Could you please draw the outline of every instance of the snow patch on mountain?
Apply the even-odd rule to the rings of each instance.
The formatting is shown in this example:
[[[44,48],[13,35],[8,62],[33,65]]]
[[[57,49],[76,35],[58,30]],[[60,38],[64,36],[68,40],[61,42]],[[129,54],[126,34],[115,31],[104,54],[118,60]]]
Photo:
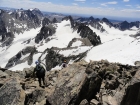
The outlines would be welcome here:
[[[140,42],[138,45],[138,43],[140,40],[140,39],[138,40],[133,39],[135,38],[127,37],[123,37],[121,38],[115,39],[111,41],[105,43],[98,46],[94,47],[88,52],[87,57],[85,57],[85,60],[89,62],[91,60],[98,60],[105,59],[111,62],[118,62],[123,64],[127,64],[134,65],[135,60],[136,61],[139,61],[140,59],[140,53],[139,55],[140,49],[139,50],[140,46]]]
[[[79,34],[75,31],[73,33],[73,29],[72,31],[69,19],[68,21],[65,20],[60,23],[57,23],[57,27],[56,32],[54,35],[49,37],[49,38],[52,40],[46,43],[44,42],[46,41],[44,41],[42,46],[38,47],[39,52],[40,51],[44,51],[46,48],[57,47],[62,48],[67,47],[69,42],[74,38],[81,38]]]
[[[90,49],[92,47],[86,46],[82,46],[84,47],[79,47],[74,49],[73,47],[73,49],[65,50],[60,51],[59,54],[61,54],[65,56],[66,57],[70,56],[71,55],[77,55],[86,51]]]
[[[75,47],[83,45],[82,44],[82,42],[81,41],[77,41],[73,43],[71,47]]]
[[[16,34],[13,42],[11,46],[1,47],[0,48],[0,57],[2,60],[0,62],[1,67],[5,67],[5,66],[9,59],[15,55],[17,53],[27,46],[31,46],[30,45],[34,46],[35,44],[34,40],[32,40],[30,44],[26,44],[22,42],[29,40],[30,38],[34,38],[38,32],[39,32],[41,27],[36,29],[32,29],[29,31],[25,31],[24,33]]]

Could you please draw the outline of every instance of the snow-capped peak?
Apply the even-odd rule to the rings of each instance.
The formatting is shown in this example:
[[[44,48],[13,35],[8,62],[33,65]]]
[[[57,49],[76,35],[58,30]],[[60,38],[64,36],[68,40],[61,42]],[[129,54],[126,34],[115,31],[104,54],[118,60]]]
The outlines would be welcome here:
[[[37,8],[33,8],[29,9],[31,11],[36,10],[34,11],[39,11],[39,9]]]

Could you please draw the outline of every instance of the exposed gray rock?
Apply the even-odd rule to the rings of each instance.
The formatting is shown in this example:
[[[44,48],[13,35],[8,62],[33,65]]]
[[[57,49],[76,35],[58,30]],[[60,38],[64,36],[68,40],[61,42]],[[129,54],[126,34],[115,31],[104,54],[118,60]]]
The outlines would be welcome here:
[[[0,88],[0,105],[24,105],[25,95],[25,93],[22,89],[19,82],[16,78],[13,78],[9,80]]]
[[[46,94],[44,89],[35,89],[33,92],[26,94],[26,97],[24,105],[39,105],[36,103],[40,103],[41,101],[47,100],[45,98],[45,94]],[[40,104],[40,105],[41,105],[42,104]]]
[[[57,23],[58,22],[56,18],[53,18],[52,23]]]
[[[67,67],[60,70],[54,70],[47,72],[46,71],[45,82],[45,87],[41,88],[38,83],[37,78],[36,78],[32,75],[34,68],[35,67],[27,68],[26,68],[22,71],[12,71],[4,69],[1,72],[2,75],[6,73],[6,78],[0,77],[0,103],[1,105],[5,105],[4,101],[5,102],[9,105],[65,105],[133,105],[131,104],[139,105],[139,85],[140,75],[139,77],[140,72],[139,67],[132,66],[119,64],[120,63],[111,63],[105,60],[97,61],[90,61],[89,63],[83,60],[79,61],[81,62],[76,62],[72,64],[69,64]],[[50,55],[55,58],[55,53],[54,49],[56,50],[58,48],[53,48],[51,49],[47,49],[46,52],[49,51]],[[21,101],[17,100],[21,98]],[[10,93],[10,97],[9,99],[9,95]],[[16,78],[11,78],[14,77]],[[23,88],[24,90],[21,89]]]
[[[45,62],[46,68],[47,66],[46,70],[49,71],[53,68],[57,66],[57,65],[60,66],[61,66],[64,60],[68,61],[66,62],[67,64],[70,60],[74,60],[76,62],[80,61],[82,58],[86,56],[87,52],[88,51],[78,54],[80,55],[72,55],[65,57],[64,55],[57,53],[62,50],[64,49],[54,48],[52,47],[51,49],[47,49],[47,54],[45,58],[46,61]],[[55,51],[56,49],[57,51],[58,52]]]
[[[79,105],[89,105],[89,103],[85,98],[84,101],[83,99]]]
[[[45,17],[42,21],[42,26],[46,26],[50,24],[52,22],[47,18]]]
[[[139,71],[137,71],[136,75],[135,75],[133,79],[132,77],[132,81],[131,79],[130,83],[126,89],[126,91],[124,95],[123,99],[120,105],[133,105],[131,104],[136,105],[140,105],[140,96],[139,98],[140,94],[140,91],[139,93],[140,87],[140,69]]]
[[[23,50],[18,52],[16,55],[9,59],[8,63],[6,64],[5,68],[9,68],[21,63],[26,62],[24,61],[28,61],[28,64],[31,65],[32,63],[33,58],[32,60],[32,58],[34,53],[38,51],[36,50],[35,46],[27,46],[27,47],[23,49]],[[24,55],[29,54],[30,52],[29,58],[28,56],[23,59],[21,59],[22,55]]]
[[[81,47],[82,46],[92,46],[92,45],[88,38],[82,38],[84,39],[80,38],[73,38],[69,43],[67,47],[71,47],[73,43],[77,41],[81,41],[82,43]]]
[[[42,39],[46,39],[50,36],[52,36],[55,32],[56,30],[54,26],[50,24],[51,25],[45,26],[44,25],[41,29],[39,34],[37,34],[37,36],[35,38],[35,43],[39,43]]]
[[[34,67],[29,67],[31,68],[25,68],[23,69],[23,73],[25,73],[25,78],[29,78],[32,77],[33,79],[33,75]]]
[[[92,99],[90,103],[90,105],[99,105],[99,102],[97,100],[93,99]]]
[[[7,78],[8,76],[8,74],[0,70],[0,78]]]
[[[140,66],[140,61],[136,61],[135,64],[136,66]]]

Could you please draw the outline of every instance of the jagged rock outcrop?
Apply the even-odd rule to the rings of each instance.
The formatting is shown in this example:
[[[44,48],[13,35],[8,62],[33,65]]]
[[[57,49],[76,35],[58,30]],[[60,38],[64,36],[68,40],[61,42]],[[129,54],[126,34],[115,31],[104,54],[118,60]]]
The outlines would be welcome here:
[[[130,23],[126,21],[115,23],[113,23],[106,18],[104,18],[101,20],[97,18],[93,18],[92,16],[88,18],[83,18],[83,17],[76,19],[76,22],[85,23],[83,24],[90,25],[96,29],[100,30],[102,32],[106,31],[100,23],[100,22],[103,23],[103,22],[107,24],[110,28],[113,27],[117,28],[123,31],[126,30],[128,30],[135,26],[135,27],[139,28],[140,24],[140,22],[139,21],[131,22]]]
[[[46,61],[45,62],[46,68],[47,66],[46,70],[49,71],[53,68],[57,66],[61,66],[63,61],[66,60],[67,62],[67,63],[71,60],[75,60],[75,62],[80,61],[84,56],[85,58],[85,56],[87,52],[84,52],[77,55],[73,55],[67,56],[67,57],[63,55],[58,53],[58,52],[62,50],[66,50],[67,48],[66,49],[52,48],[50,49],[46,49],[47,53],[46,57],[45,58]]]
[[[35,9],[30,9],[28,10],[32,11],[33,14],[37,15],[39,19],[42,19],[43,17],[43,13],[37,8],[33,8]]]
[[[128,36],[133,37],[137,40],[138,40],[140,35],[140,31],[137,32],[137,33],[133,35],[130,35]]]
[[[101,24],[100,25],[98,20],[94,20],[90,22],[89,21],[89,25],[90,25],[96,29],[100,30],[100,32],[105,32],[106,31]]]
[[[52,23],[58,23],[58,22],[56,18],[53,18]]]
[[[78,28],[77,33],[79,33],[82,38],[88,38],[92,44],[93,45],[95,46],[101,44],[100,36],[97,36],[96,33],[92,31],[89,27],[84,25],[85,24],[81,24]]]
[[[31,65],[32,63],[33,58],[32,60],[32,58],[34,53],[38,51],[36,50],[35,46],[27,46],[27,47],[23,49],[23,50],[18,52],[16,55],[9,59],[7,64],[6,64],[5,68],[9,68],[21,63],[26,62],[24,61],[28,61],[28,64]],[[23,56],[29,54],[31,54],[23,59],[20,58]]]
[[[71,27],[75,32],[77,29],[77,33],[79,33],[82,38],[88,38],[92,44],[93,45],[95,46],[101,44],[101,41],[99,35],[98,37],[94,31],[93,33],[93,29],[92,31],[87,25],[86,27],[86,23],[82,23],[74,22],[73,18],[70,16],[64,18],[61,20],[70,20],[71,26]],[[101,31],[104,31],[103,27],[99,26],[99,27],[96,27],[97,25],[96,23],[95,27],[97,28],[101,27],[100,28]],[[94,18],[92,17],[88,18],[93,22]],[[92,22],[91,24],[94,26]]]
[[[46,39],[50,36],[52,36],[55,32],[56,30],[54,26],[50,24],[51,25],[45,26],[44,25],[41,29],[39,34],[37,34],[37,36],[35,38],[35,43],[39,43],[42,39]]]
[[[35,9],[31,11],[32,10],[22,10],[24,9],[17,10],[10,12],[9,13],[4,10],[1,10],[0,8],[0,34],[2,37],[2,41],[1,39],[2,44],[1,45],[2,47],[10,45],[12,43],[14,36],[15,33],[20,34],[18,33],[22,33],[26,30],[30,30],[32,28],[36,28],[40,26],[41,24],[41,18],[39,17],[43,17],[43,15],[39,10]]]
[[[109,27],[112,27],[113,25],[107,18],[103,18],[101,22],[105,22],[108,26],[109,24]]]
[[[13,40],[14,36],[13,33],[9,32],[8,31],[6,28],[5,23],[2,17],[3,17],[4,11],[2,10],[0,10],[1,11],[0,18],[0,34],[2,38],[1,39],[1,43],[2,41],[1,47],[7,46],[11,44]]]
[[[73,44],[77,41],[81,41],[81,46],[92,46],[92,45],[88,38],[81,38],[83,39],[79,38],[73,38],[69,43],[67,47],[72,47]]]
[[[140,105],[140,96],[139,98],[140,94],[139,92],[140,88],[140,69],[132,79],[130,82],[130,83],[126,89],[126,91],[124,95],[123,99],[120,105]]]
[[[129,30],[131,28],[135,26],[135,27],[139,28],[140,24],[140,22],[138,21],[134,22],[130,22],[130,23],[126,21],[123,21],[123,22],[116,24],[113,25],[114,27],[119,29],[123,31],[125,30]]]
[[[105,30],[101,24],[99,23],[100,21],[101,20],[97,18],[93,18],[92,16],[88,18],[82,18],[82,17],[75,20],[78,22],[86,24],[86,25],[90,25],[96,29],[100,30],[102,32],[106,31]]]
[[[24,31],[28,28],[30,27],[27,27],[27,21],[26,23],[27,19],[26,21],[21,21],[13,17],[5,11],[4,10],[0,10],[3,11],[0,15],[0,21],[4,22],[3,23],[3,28],[4,26],[8,34],[8,32],[10,32],[14,34],[14,33],[18,33],[18,34],[23,32]]]
[[[47,18],[45,17],[42,21],[42,26],[46,26],[50,24],[52,22]]]
[[[61,19],[63,20],[61,21],[66,20],[70,20],[71,26],[71,28],[73,28],[75,24],[75,23],[72,17],[71,16],[67,16]]]
[[[25,93],[21,87],[20,84],[19,80],[15,78],[13,78],[9,80],[0,88],[0,105],[24,105],[25,95]]]
[[[17,10],[16,10],[10,14],[10,15],[16,19],[27,23],[27,27],[30,28],[36,28],[41,25],[41,19],[39,18],[43,17],[43,15],[39,9],[35,9],[23,10],[19,9]]]
[[[137,68],[126,65],[125,65],[110,63],[106,61],[101,61],[99,62],[90,62],[89,64],[85,62],[81,62],[70,65],[66,68],[61,70],[62,71],[50,71],[46,77],[48,76],[48,78],[46,78],[48,89],[47,94],[47,99],[51,105],[57,105],[61,104],[66,105],[79,105],[85,98],[88,102],[88,104],[91,103],[90,105],[94,104],[92,103],[97,103],[97,105],[103,104],[104,105],[108,104],[113,105],[119,105],[123,98],[126,90],[121,88],[127,87],[125,84],[130,82],[131,78],[136,74],[134,73],[138,70]],[[47,79],[50,78],[52,79]]]
[[[134,64],[137,66],[140,66],[140,61],[136,61]]]
[[[47,72],[46,71],[45,82],[45,87],[39,87],[39,85],[37,81],[37,79],[33,79],[32,72],[33,74],[33,67],[28,69],[27,68],[23,71],[13,71],[7,70],[3,68],[2,70],[0,69],[4,74],[3,75],[5,76],[0,76],[0,103],[1,105],[5,105],[5,103],[8,105],[64,105],[133,105],[131,104],[139,105],[139,92],[138,92],[140,87],[139,82],[140,78],[139,73],[140,75],[140,68],[134,66],[124,65],[117,63],[109,63],[109,62],[105,60],[99,61],[90,61],[90,63],[88,63],[83,60],[82,61],[71,64],[69,64],[66,68],[59,70],[54,70]],[[2,82],[3,80],[3,84],[1,84]]]

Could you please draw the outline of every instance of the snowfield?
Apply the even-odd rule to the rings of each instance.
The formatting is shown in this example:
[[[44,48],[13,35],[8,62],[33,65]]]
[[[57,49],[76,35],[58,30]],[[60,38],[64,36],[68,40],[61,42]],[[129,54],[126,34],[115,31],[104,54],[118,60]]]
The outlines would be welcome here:
[[[137,41],[140,41],[140,40],[135,40],[134,38],[126,37],[121,37],[123,38],[115,39],[113,40],[102,44],[98,46],[94,47],[88,52],[87,57],[85,57],[85,59],[86,61],[95,60],[97,61],[102,59],[107,60],[111,62],[118,62],[124,64],[134,65],[135,60],[136,61],[139,61],[140,59],[140,53],[139,55],[140,49],[140,42]]]
[[[36,33],[40,33],[39,32],[41,28],[42,27],[35,29],[31,29],[30,31],[26,31],[22,34],[16,34],[13,42],[11,46],[7,47],[0,47],[0,58],[3,60],[0,60],[0,63],[1,67],[5,67],[9,59],[15,55],[20,51],[27,46],[31,46],[35,45],[35,42],[33,41],[32,40],[30,44],[23,44],[23,42],[31,38],[33,38],[38,34]],[[24,69],[22,68],[27,67],[28,67],[27,62],[26,65],[24,64],[25,66],[20,67],[20,68]],[[22,69],[19,69],[19,66],[18,64],[16,69],[15,67],[15,70],[20,70]],[[21,65],[23,65],[22,63]]]
[[[78,54],[83,52],[88,51],[87,55],[84,59],[88,62],[91,60],[96,60],[96,61],[100,60],[105,59],[111,62],[118,62],[123,64],[127,64],[134,65],[135,60],[136,61],[140,61],[140,53],[139,55],[140,49],[140,39],[136,39],[128,35],[133,35],[137,33],[138,29],[134,26],[131,30],[121,31],[112,27],[110,28],[107,24],[103,23],[99,23],[105,28],[106,32],[101,33],[100,30],[94,29],[93,27],[89,26],[94,32],[101,37],[102,44],[99,45],[94,47],[92,46],[81,46],[82,43],[79,41],[74,42],[71,46],[76,48],[71,50],[63,50],[58,53],[65,55],[64,56],[74,55],[78,55]],[[79,34],[71,29],[70,21],[65,21],[65,20],[60,23],[55,24],[57,25],[56,33],[52,36],[48,37],[52,40],[46,43],[43,39],[41,43],[37,44],[34,42],[34,38],[39,32],[41,28],[33,29],[29,31],[25,31],[23,34],[15,35],[15,39],[10,47],[3,47],[5,48],[0,47],[0,58],[2,59],[0,62],[1,67],[5,67],[5,66],[9,59],[19,52],[20,51],[27,46],[36,46],[38,51],[42,52],[46,49],[48,48],[55,47],[63,48],[67,47],[69,42],[74,38],[81,38]],[[12,70],[23,70],[23,68],[27,68],[30,67],[26,62],[19,64],[9,69]],[[41,56],[41,52],[33,56],[33,64],[30,66],[35,66],[34,62]],[[22,42],[26,41],[30,39],[32,39],[30,43],[28,44]],[[61,67],[58,66],[52,69],[57,69]],[[42,58],[43,60],[46,55],[43,55]],[[28,56],[26,55],[27,56],[22,56],[22,59]],[[70,63],[73,62],[72,60]]]

